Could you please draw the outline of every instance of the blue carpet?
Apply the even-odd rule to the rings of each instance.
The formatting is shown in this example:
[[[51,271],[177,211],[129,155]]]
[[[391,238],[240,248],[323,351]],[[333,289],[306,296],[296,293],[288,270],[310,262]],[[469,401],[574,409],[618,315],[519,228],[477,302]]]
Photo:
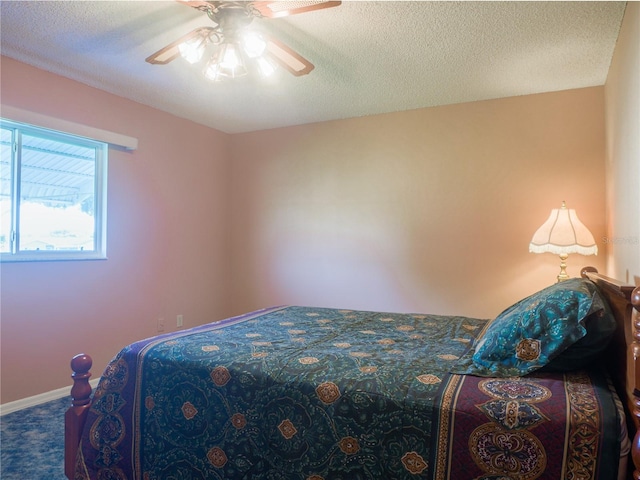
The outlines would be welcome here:
[[[5,480],[65,480],[64,469],[64,415],[71,402],[70,396],[56,400],[1,416],[0,421],[0,479]]]

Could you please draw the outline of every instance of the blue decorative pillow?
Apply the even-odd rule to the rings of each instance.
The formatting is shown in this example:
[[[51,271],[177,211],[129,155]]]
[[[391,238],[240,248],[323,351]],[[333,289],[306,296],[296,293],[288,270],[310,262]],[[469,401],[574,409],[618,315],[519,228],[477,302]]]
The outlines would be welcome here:
[[[594,352],[598,353],[605,348],[615,328],[615,320],[608,310],[594,283],[585,279],[577,278],[557,283],[518,302],[503,312],[490,323],[476,345],[472,357],[465,362],[463,358],[453,372],[495,377],[522,376],[549,365],[548,370],[566,370],[579,366],[586,350],[589,355],[584,359],[592,360]],[[593,329],[593,335],[587,337],[588,327]],[[566,362],[561,361],[563,352],[567,352]],[[567,350],[574,345],[578,348],[574,351]]]
[[[604,309],[595,312],[596,304],[600,299],[600,295],[594,296],[594,303],[592,307],[593,312],[585,319],[584,324],[587,331],[586,335],[551,360],[548,364],[541,368],[542,371],[564,372],[582,368],[587,366],[597,359],[608,346],[616,330],[616,321],[606,301],[602,301]]]

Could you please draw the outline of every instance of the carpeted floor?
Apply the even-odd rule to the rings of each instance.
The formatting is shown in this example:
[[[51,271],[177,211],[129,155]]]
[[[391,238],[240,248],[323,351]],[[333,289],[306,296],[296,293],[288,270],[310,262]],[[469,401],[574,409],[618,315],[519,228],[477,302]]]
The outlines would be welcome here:
[[[64,414],[71,402],[70,397],[60,399],[4,415],[0,417],[0,479],[5,480],[65,480],[64,469]]]

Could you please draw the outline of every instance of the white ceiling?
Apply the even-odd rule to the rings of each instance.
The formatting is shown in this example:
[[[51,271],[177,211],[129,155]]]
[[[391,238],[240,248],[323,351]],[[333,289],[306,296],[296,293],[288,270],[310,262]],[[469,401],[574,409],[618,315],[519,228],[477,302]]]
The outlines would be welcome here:
[[[295,77],[281,70],[273,83],[246,77],[226,83],[212,83],[203,78],[200,68],[178,59],[165,66],[147,64],[144,58],[198,26],[213,25],[204,13],[173,1],[0,1],[1,54],[228,133],[243,132],[440,105],[604,85],[625,8],[625,2],[499,2],[345,1],[339,7],[278,19],[256,19],[252,25],[280,39],[314,63],[316,68],[307,76]]]

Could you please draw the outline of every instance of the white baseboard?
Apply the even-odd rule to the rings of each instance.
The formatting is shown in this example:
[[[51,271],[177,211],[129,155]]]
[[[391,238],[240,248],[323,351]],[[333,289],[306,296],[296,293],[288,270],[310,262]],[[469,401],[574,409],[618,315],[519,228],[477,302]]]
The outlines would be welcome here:
[[[31,407],[54,400],[60,399],[70,395],[71,386],[67,386],[62,388],[40,394],[34,396],[28,397],[4,404],[0,405],[0,416]],[[98,378],[89,381],[92,388],[96,388],[99,378]]]

